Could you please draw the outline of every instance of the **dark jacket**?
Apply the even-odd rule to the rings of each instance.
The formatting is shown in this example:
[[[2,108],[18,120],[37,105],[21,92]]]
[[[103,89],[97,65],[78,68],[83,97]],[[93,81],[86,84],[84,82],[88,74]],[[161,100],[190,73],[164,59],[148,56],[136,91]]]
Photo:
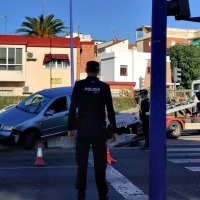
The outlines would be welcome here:
[[[71,103],[69,111],[68,122],[68,129],[71,130],[75,129],[76,115],[77,107],[78,111],[80,120],[91,120],[95,120],[105,121],[106,119],[105,109],[107,109],[108,117],[108,119],[110,123],[113,127],[116,127],[116,123],[115,114],[112,101],[111,93],[109,85],[101,81],[96,77],[87,77],[86,79],[82,80],[76,82],[73,90]]]
[[[139,111],[140,118],[142,121],[147,120],[149,120],[150,107],[149,98],[147,97],[143,99],[142,98],[140,105],[140,113]]]

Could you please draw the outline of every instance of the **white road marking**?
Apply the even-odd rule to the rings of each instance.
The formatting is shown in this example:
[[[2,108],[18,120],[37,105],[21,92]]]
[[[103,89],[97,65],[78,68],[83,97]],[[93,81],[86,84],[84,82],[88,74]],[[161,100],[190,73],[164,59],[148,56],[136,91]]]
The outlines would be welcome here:
[[[113,188],[115,188],[117,192],[123,196],[126,200],[147,200],[149,199],[147,195],[146,195],[138,188],[134,185],[125,177],[116,170],[110,165],[108,163],[106,173],[106,177],[107,181],[111,184]],[[89,158],[89,163],[93,165],[93,157],[91,152]]]
[[[200,171],[200,167],[185,167],[185,168],[191,170],[189,171],[198,172]]]
[[[134,185],[125,177],[116,170],[110,165],[107,165],[106,176],[107,180],[116,190],[119,193],[127,200],[147,200],[149,199],[148,196],[143,193],[139,188]]]
[[[43,167],[0,167],[0,170],[17,170],[24,169],[22,170],[27,169],[52,169],[67,168],[75,168],[78,166],[45,166]]]
[[[179,157],[184,156],[191,157],[196,156],[200,156],[200,153],[180,153],[176,152],[178,153],[167,153],[167,157]]]
[[[167,151],[168,152],[174,151],[175,152],[188,151],[200,151],[200,148],[168,148]]]
[[[169,161],[173,163],[200,163],[200,159],[166,159]]]
[[[167,153],[167,157],[179,157],[184,156],[189,157],[196,156],[200,156],[200,152],[198,153],[186,153],[189,152],[200,151],[200,148],[175,148],[177,149],[173,148],[167,149],[168,152],[170,152],[174,151],[176,153]],[[188,163],[200,163],[200,159],[191,159],[185,158],[187,159],[167,159],[167,161],[169,161],[173,163],[179,164]],[[200,167],[184,167],[187,169],[191,171],[196,172],[200,171]],[[178,152],[182,152],[185,151],[185,153],[180,153]]]

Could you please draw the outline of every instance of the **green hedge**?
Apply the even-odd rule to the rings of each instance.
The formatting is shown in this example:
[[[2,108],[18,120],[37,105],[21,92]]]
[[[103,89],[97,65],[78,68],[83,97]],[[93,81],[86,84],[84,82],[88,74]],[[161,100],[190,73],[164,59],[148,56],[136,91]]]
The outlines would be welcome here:
[[[16,104],[20,102],[21,101],[27,97],[24,96],[0,96],[0,109],[1,109],[11,104]]]
[[[136,107],[136,102],[135,98],[127,97],[113,97],[113,104],[116,112],[120,112],[121,111],[130,109]]]
[[[123,110],[126,110],[136,107],[136,102],[134,98],[128,97],[113,97],[113,101],[114,107],[116,112],[119,112]],[[21,96],[0,96],[0,109],[1,109],[11,104],[16,104],[20,102],[21,101],[27,97]]]

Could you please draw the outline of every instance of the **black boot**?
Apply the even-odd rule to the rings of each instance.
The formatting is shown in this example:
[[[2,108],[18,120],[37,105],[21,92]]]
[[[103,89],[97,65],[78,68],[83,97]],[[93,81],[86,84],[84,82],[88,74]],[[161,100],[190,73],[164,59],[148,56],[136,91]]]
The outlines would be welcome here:
[[[85,192],[78,192],[77,196],[77,200],[85,200]]]
[[[107,195],[103,196],[99,196],[99,200],[109,200],[107,196]]]

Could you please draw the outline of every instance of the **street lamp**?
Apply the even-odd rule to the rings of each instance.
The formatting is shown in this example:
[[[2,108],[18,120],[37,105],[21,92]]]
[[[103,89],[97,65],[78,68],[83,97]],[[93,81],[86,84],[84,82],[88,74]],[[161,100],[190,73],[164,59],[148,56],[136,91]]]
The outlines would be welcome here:
[[[0,15],[1,18],[5,18],[5,35],[6,33],[7,21],[7,16],[5,15],[1,16]]]

